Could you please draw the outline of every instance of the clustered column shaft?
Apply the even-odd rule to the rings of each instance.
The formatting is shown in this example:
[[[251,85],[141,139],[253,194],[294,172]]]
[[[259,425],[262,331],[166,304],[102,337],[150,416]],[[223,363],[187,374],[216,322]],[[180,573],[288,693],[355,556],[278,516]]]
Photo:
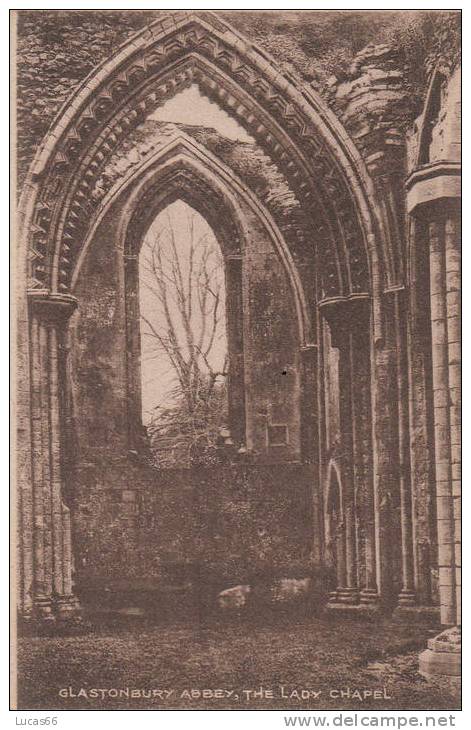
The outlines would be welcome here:
[[[369,388],[370,362],[369,301],[359,302],[349,312],[338,305],[332,305],[331,311],[325,313],[329,322],[333,346],[339,349],[339,367],[338,380],[340,416],[340,447],[336,459],[340,472],[341,483],[338,504],[336,508],[336,539],[337,587],[330,602],[354,606],[360,604],[373,607],[378,601],[376,578],[376,556],[371,431],[371,408]]]
[[[33,524],[33,612],[38,618],[52,619],[57,615],[77,609],[76,601],[72,594],[72,577],[71,530],[69,510],[62,497],[60,403],[59,347],[64,325],[64,315],[71,314],[74,302],[60,298],[56,301],[42,294],[30,297],[31,316],[30,335],[31,369],[32,428]]]
[[[229,426],[234,443],[238,446],[246,443],[246,424],[244,360],[243,329],[242,273],[242,255],[234,254],[226,257],[227,321],[227,332],[229,355],[229,382],[228,386]]]
[[[401,606],[413,606],[416,602],[414,571],[412,516],[412,502],[410,464],[410,445],[409,416],[407,404],[408,394],[406,349],[407,343],[407,332],[405,327],[406,317],[404,303],[404,290],[394,292],[394,306],[397,360],[398,444],[401,529],[401,557],[402,587],[398,601]]]
[[[459,620],[458,595],[460,580],[459,536],[454,522],[460,520],[458,515],[460,490],[459,474],[460,460],[459,406],[460,392],[459,357],[459,295],[458,291],[459,259],[457,225],[455,216],[445,215],[429,223],[430,267],[430,287],[432,346],[436,479],[439,574],[441,613],[442,624],[454,624]]]

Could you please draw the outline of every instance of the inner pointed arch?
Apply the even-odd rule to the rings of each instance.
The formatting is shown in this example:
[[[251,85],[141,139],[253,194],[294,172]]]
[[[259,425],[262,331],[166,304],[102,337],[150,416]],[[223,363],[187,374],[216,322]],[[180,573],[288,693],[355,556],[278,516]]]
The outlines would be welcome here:
[[[87,223],[90,219],[90,189],[99,173],[103,159],[138,120],[155,111],[155,104],[174,89],[184,90],[196,81],[202,91],[235,116],[264,149],[274,154],[293,185],[298,186],[308,210],[315,206],[331,246],[338,246],[345,232],[349,241],[348,252],[339,254],[345,268],[355,266],[355,280],[352,293],[333,275],[329,296],[361,293],[368,295],[369,279],[367,236],[375,232],[375,214],[368,200],[375,200],[373,185],[359,152],[339,122],[313,90],[301,91],[277,69],[273,61],[218,17],[191,13],[171,23],[158,21],[138,33],[111,59],[102,64],[80,88],[58,117],[56,125],[39,150],[30,170],[30,177],[38,189],[21,200],[26,212],[24,230],[28,240],[31,263],[31,285],[68,291],[74,270],[74,251],[79,251]],[[72,183],[67,190],[67,198],[55,195],[49,200],[59,177],[64,177],[64,169],[70,172]],[[47,236],[42,233],[44,212],[51,206],[57,209]],[[103,119],[114,110],[107,129],[102,129]],[[351,212],[344,225],[345,209]],[[48,192],[46,197],[40,195],[42,188]]]

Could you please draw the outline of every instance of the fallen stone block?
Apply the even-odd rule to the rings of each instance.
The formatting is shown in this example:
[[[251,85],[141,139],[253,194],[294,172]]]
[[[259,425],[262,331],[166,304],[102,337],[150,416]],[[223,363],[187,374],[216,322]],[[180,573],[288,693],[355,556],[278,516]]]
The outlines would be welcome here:
[[[218,605],[224,609],[239,609],[244,607],[247,603],[251,588],[249,585],[238,585],[223,591],[218,594]]]

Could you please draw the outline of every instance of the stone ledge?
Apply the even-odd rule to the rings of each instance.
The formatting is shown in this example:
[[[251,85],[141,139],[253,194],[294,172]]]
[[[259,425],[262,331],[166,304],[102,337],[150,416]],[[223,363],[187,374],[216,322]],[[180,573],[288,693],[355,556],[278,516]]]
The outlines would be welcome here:
[[[430,203],[434,203],[442,199],[451,198],[461,198],[461,164],[443,161],[425,166],[414,171],[409,177],[406,182],[407,194],[407,211],[410,215],[418,206]]]
[[[428,641],[428,648],[419,655],[419,671],[426,679],[432,679],[435,677],[446,677],[459,680],[461,673],[461,633],[459,629],[455,627],[444,631],[436,637]]]
[[[381,606],[372,604],[351,604],[351,605],[333,602],[329,602],[324,609],[324,613],[328,616],[339,618],[346,618],[357,619],[369,621],[374,620],[376,621],[383,613]]]
[[[392,618],[394,623],[421,625],[421,626],[440,627],[440,614],[439,607],[431,606],[402,606],[400,605],[394,610]]]
[[[455,677],[460,677],[461,673],[461,655],[451,652],[437,652],[427,649],[419,655],[419,672],[427,678],[431,676],[439,675]]]

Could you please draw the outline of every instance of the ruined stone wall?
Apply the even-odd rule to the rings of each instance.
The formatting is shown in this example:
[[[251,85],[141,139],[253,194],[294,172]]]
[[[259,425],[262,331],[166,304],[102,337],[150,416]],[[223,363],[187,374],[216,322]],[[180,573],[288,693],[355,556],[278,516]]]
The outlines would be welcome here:
[[[77,486],[74,525],[75,582],[79,593],[90,600],[94,591],[105,597],[108,590],[124,592],[141,588],[155,590],[201,571],[201,579],[222,588],[242,582],[265,581],[275,577],[303,577],[313,570],[311,551],[312,513],[311,491],[313,475],[302,465],[198,467],[190,471],[174,469],[162,471],[123,462],[111,468],[102,468],[101,472],[84,469]]]
[[[416,121],[414,135],[410,137],[409,152],[410,176],[407,183],[408,203],[411,225],[410,246],[412,267],[411,284],[411,323],[421,336],[411,343],[411,360],[415,363],[422,358],[427,397],[432,465],[433,494],[435,501],[437,568],[442,624],[460,623],[461,555],[461,453],[460,409],[461,399],[460,372],[460,265],[461,261],[460,198],[461,161],[460,96],[460,69],[451,70],[444,66],[437,68],[431,82],[423,112]],[[428,293],[427,321],[421,316],[417,297],[421,290]],[[425,342],[423,329],[427,327]]]
[[[437,121],[433,128],[430,150],[430,161],[436,160],[461,161],[461,69],[456,69],[444,87],[442,92],[443,96]]]
[[[397,12],[284,12],[282,17],[277,13],[220,12],[223,18],[273,56],[283,69],[294,77],[298,83],[311,85],[329,98],[328,79],[333,76],[342,81],[357,53],[369,43],[391,43],[402,48],[403,68],[413,87],[414,95],[422,100],[426,85],[427,74],[443,56],[455,59],[459,45],[459,13]],[[124,41],[151,21],[168,15],[169,11],[46,11],[22,11],[18,15],[17,69],[18,79],[18,166],[20,186],[37,148],[58,111],[79,83],[100,63],[112,55]]]
[[[161,580],[163,564],[185,565],[193,542],[212,566],[223,545],[219,574],[231,566],[278,564],[277,555],[306,556],[314,543],[322,560],[323,538],[317,529],[333,461],[338,469],[343,513],[330,520],[339,533],[335,602],[344,606],[419,608],[436,603],[436,574],[438,568],[443,622],[455,621],[459,580],[458,509],[458,238],[456,190],[448,183],[457,172],[457,149],[449,131],[457,129],[456,86],[442,83],[438,115],[429,117],[428,161],[408,177],[407,136],[426,95],[408,65],[405,46],[377,35],[373,45],[348,50],[349,63],[321,91],[340,121],[336,147],[349,151],[350,164],[326,166],[316,151],[317,118],[306,126],[297,106],[298,90],[304,92],[305,107],[322,103],[307,86],[319,83],[308,61],[319,58],[296,22],[285,36],[283,23],[266,36],[258,20],[249,36],[261,35],[285,72],[275,97],[269,80],[279,76],[264,57],[253,80],[252,110],[266,103],[271,124],[249,129],[265,148],[228,142],[211,130],[187,128],[183,131],[229,167],[272,217],[292,258],[297,287],[305,296],[308,346],[300,347],[291,284],[261,220],[241,204],[248,227],[243,268],[245,357],[248,432],[259,462],[214,470],[213,476],[155,472],[129,453],[128,382],[124,266],[118,242],[119,201],[99,224],[73,292],[79,302],[65,348],[58,341],[49,310],[66,305],[68,318],[76,304],[68,289],[90,222],[114,184],[144,161],[172,131],[143,121],[134,107],[123,115],[127,125],[110,134],[111,146],[88,157],[83,168],[70,167],[79,141],[85,154],[89,121],[77,113],[81,135],[72,130],[65,147],[54,156],[50,187],[31,225],[30,256],[34,257],[36,296],[30,296],[33,316],[33,421],[33,453],[41,466],[32,483],[36,493],[46,494],[48,459],[54,456],[53,495],[59,508],[62,485],[57,475],[58,452],[57,423],[51,424],[48,389],[57,386],[57,356],[69,360],[63,469],[67,505],[71,505],[78,584],[104,579]],[[39,126],[51,119],[49,104],[40,105],[40,79],[48,89],[72,58],[88,56],[75,75],[83,79],[99,21],[107,14],[75,15],[65,38],[60,35],[69,22],[67,14],[39,29],[40,40],[23,32],[21,40],[29,50],[20,59],[20,153],[23,172],[40,139]],[[67,294],[53,294],[43,307],[39,287],[54,281],[40,261],[43,248],[47,250],[50,212],[56,190],[58,211],[64,203],[64,239],[57,233],[58,284]],[[270,450],[266,426],[287,425],[288,445]],[[333,247],[312,210],[317,210],[317,173],[320,199],[329,211]],[[319,471],[298,464],[305,423],[311,461],[319,460]],[[76,168],[92,180],[65,200]],[[35,537],[48,541],[57,523],[65,525],[68,513],[64,519],[34,530]],[[360,210],[364,212],[370,271],[361,249]],[[300,519],[299,508],[317,500],[314,523]],[[119,13],[106,32],[120,27],[125,37],[130,27]],[[59,100],[69,85],[65,73],[50,97]],[[292,141],[313,168],[287,155]],[[56,600],[49,583],[44,596],[49,613]],[[448,153],[453,164],[430,178]],[[454,67],[454,58],[439,72],[446,80]],[[53,57],[42,58],[37,44],[47,45]],[[133,75],[126,76],[127,94],[134,96]],[[302,45],[304,57],[292,52],[291,68],[287,53]],[[440,43],[429,58],[441,63]],[[221,530],[211,499],[224,517]],[[294,84],[285,100],[280,85]],[[181,88],[195,77],[190,74],[172,89]],[[249,41],[246,46],[249,67],[254,61]],[[320,291],[318,277],[333,283]],[[424,181],[431,196],[420,199]],[[220,19],[211,15],[211,23],[220,31]],[[62,165],[68,165],[70,178],[62,177]],[[202,164],[212,174],[209,154]],[[108,94],[110,122],[115,108]],[[239,110],[231,96],[227,109]],[[246,530],[234,515],[240,510]],[[44,184],[40,175],[31,190]],[[437,562],[436,522],[440,548]],[[65,58],[55,59],[64,46]]]
[[[238,201],[248,229],[242,257],[242,326],[244,334],[244,364],[247,444],[254,466],[246,470],[210,470],[200,479],[193,471],[179,471],[176,477],[133,461],[129,431],[129,356],[126,337],[125,266],[120,229],[125,194],[117,199],[94,232],[74,289],[79,304],[69,326],[67,376],[68,384],[69,438],[65,463],[66,490],[70,495],[73,508],[75,556],[79,583],[106,581],[161,580],[170,563],[183,564],[195,560],[195,544],[200,545],[199,559],[220,574],[254,569],[258,565],[275,565],[309,557],[312,539],[312,476],[308,467],[282,467],[283,463],[301,461],[300,353],[297,317],[288,277],[266,229],[243,200]],[[239,165],[257,169],[259,189],[271,187],[272,203],[285,211],[285,226],[289,226],[290,210],[297,205],[275,169],[263,168],[259,151],[251,145],[240,145]],[[103,195],[127,168],[126,148],[105,172],[96,194]],[[236,157],[237,144],[228,145],[231,156]],[[280,471],[262,465],[280,464]]]
[[[300,401],[298,324],[291,290],[286,274],[266,230],[245,205],[243,209],[247,220],[249,234],[243,254],[243,302],[244,360],[247,412],[246,418],[247,444],[263,460],[296,460],[300,458]],[[101,223],[93,238],[74,292],[80,302],[71,324],[70,347],[70,374],[76,438],[88,461],[95,452],[119,453],[127,449],[128,419],[126,383],[127,376],[124,254],[118,244],[121,204],[119,200]],[[286,426],[287,437],[286,446],[269,446],[268,430],[270,425]]]

